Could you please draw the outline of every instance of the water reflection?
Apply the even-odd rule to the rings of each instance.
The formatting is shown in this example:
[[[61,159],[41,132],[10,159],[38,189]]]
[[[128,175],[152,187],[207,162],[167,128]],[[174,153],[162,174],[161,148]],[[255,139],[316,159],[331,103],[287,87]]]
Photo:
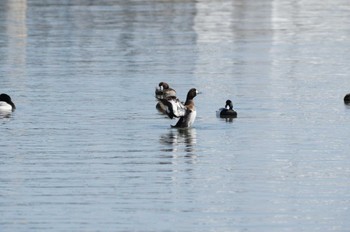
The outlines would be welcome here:
[[[25,68],[26,62],[27,33],[26,18],[27,4],[27,0],[18,0],[16,1],[8,1],[6,4],[6,16],[5,21],[7,22],[5,25],[6,29],[5,33],[7,40],[7,45],[9,52],[4,56],[5,64],[9,66],[7,74],[8,76],[13,77],[23,76]],[[16,85],[20,84],[17,80]]]
[[[228,123],[233,123],[233,122],[235,118],[231,117],[227,117],[225,118],[220,118],[221,121],[224,121]]]
[[[0,109],[0,119],[10,118],[12,113],[11,111],[1,111]]]
[[[206,1],[196,1],[196,14],[194,18],[194,27],[193,27],[197,34],[197,43],[214,42],[231,41],[234,37],[232,27],[233,29],[231,17],[232,18],[231,11],[224,9],[232,9],[234,4],[230,1],[225,2],[221,2],[221,4],[217,4],[215,1],[210,2]]]
[[[173,152],[184,151],[187,153],[186,156],[190,156],[194,155],[195,150],[196,138],[196,130],[193,128],[188,128],[184,129],[170,129],[168,133],[161,135],[160,140],[161,144],[166,146],[166,148],[161,149],[162,151]]]
[[[19,110],[0,119],[3,135],[0,158],[1,172],[0,228],[4,231],[34,231],[52,228],[87,230],[104,230],[115,227],[123,231],[157,230],[172,231],[169,225],[182,221],[180,229],[184,231],[232,230],[251,231],[258,227],[274,232],[287,225],[289,231],[308,230],[330,231],[330,228],[346,231],[349,197],[349,156],[348,129],[345,125],[350,116],[350,110],[339,97],[339,91],[345,93],[349,69],[346,63],[349,58],[349,26],[344,22],[350,15],[345,2],[327,0],[318,2],[269,0],[265,1],[215,1],[211,0],[189,1],[120,1],[116,0],[40,1],[5,0],[0,3],[0,61],[1,91],[16,95]],[[182,96],[192,85],[204,92],[196,101],[199,117],[194,128],[183,130],[160,128],[159,122],[163,116],[155,115],[153,85],[161,81],[170,81]],[[228,97],[239,103],[237,120],[215,118],[214,112]],[[132,108],[133,103],[142,103],[143,107]],[[330,109],[333,113],[326,114],[323,109]]]

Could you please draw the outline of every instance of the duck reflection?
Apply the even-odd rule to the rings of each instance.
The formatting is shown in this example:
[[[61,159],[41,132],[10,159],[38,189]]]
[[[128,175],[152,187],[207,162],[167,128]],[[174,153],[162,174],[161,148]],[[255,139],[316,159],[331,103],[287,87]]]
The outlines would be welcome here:
[[[0,109],[0,119],[4,119],[11,118],[11,116],[12,112],[6,111],[1,111]]]
[[[186,153],[185,157],[189,156],[192,157],[194,152],[195,152],[196,136],[196,130],[193,128],[185,128],[183,129],[170,129],[168,133],[161,135],[160,139],[160,143],[166,147],[161,149],[162,151],[173,152],[178,152],[185,151]]]
[[[233,122],[235,118],[229,118],[231,117],[227,118],[221,118],[219,119],[228,123],[233,123]]]

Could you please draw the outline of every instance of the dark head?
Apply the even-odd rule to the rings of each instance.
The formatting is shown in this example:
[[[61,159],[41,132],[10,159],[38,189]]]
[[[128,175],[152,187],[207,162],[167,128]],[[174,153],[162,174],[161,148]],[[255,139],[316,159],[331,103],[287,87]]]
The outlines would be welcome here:
[[[169,85],[168,84],[164,82],[160,82],[159,85],[160,88],[163,87],[163,89],[168,89],[169,87]]]
[[[14,111],[15,107],[16,108],[14,103],[12,101],[10,96],[6,94],[2,93],[1,95],[0,93],[0,101],[3,101],[11,105]]]
[[[346,104],[350,104],[350,93],[348,94],[344,97],[344,103]]]
[[[229,107],[229,109],[233,109],[233,105],[231,100],[227,100],[226,103],[225,108]]]
[[[193,99],[198,93],[198,92],[195,88],[191,88],[193,89],[190,89],[187,95],[187,97],[186,101],[189,100],[193,100]]]
[[[227,100],[225,106],[225,108],[221,108],[220,111],[218,111],[220,114],[220,118],[235,118],[237,117],[237,113],[234,109],[233,111],[233,105],[231,100]]]

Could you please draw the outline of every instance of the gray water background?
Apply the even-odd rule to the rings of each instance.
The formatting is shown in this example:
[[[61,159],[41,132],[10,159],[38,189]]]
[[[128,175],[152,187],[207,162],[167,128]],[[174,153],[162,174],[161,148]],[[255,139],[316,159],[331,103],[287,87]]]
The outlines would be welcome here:
[[[350,231],[350,153],[349,132],[350,108],[344,105],[342,99],[350,90],[350,3],[344,0],[305,1],[251,0],[218,1],[214,0],[172,1],[151,0],[147,1],[61,0],[2,0],[0,4],[0,92],[9,93],[18,108],[11,116],[0,119],[0,231],[248,231]],[[176,124],[155,110],[154,88],[161,81],[166,81],[176,90],[180,99],[184,99],[188,90],[194,86],[202,93],[196,97],[197,117],[193,128],[183,131],[171,129],[170,124]],[[215,111],[224,105],[227,98],[232,100],[239,117],[231,122],[216,118]]]

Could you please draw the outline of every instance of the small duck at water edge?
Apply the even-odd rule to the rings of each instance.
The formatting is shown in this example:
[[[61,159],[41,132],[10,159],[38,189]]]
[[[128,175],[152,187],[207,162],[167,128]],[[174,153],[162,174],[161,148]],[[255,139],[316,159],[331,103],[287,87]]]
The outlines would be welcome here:
[[[179,99],[175,98],[174,97],[165,99],[161,99],[161,101],[166,107],[166,113],[169,117],[169,118],[173,119],[174,117],[179,118],[178,122],[173,126],[170,127],[175,128],[188,128],[192,126],[195,120],[196,116],[196,110],[193,98],[198,94],[198,92],[195,88],[191,88],[193,89],[190,89],[187,95],[185,104],[182,103]]]
[[[221,108],[216,112],[218,117],[223,118],[235,118],[237,117],[237,113],[234,109],[233,111],[233,105],[231,100],[227,100],[224,108]]]
[[[3,112],[11,112],[15,110],[16,109],[15,105],[12,101],[11,97],[8,95],[4,93],[0,94],[0,111]]]

